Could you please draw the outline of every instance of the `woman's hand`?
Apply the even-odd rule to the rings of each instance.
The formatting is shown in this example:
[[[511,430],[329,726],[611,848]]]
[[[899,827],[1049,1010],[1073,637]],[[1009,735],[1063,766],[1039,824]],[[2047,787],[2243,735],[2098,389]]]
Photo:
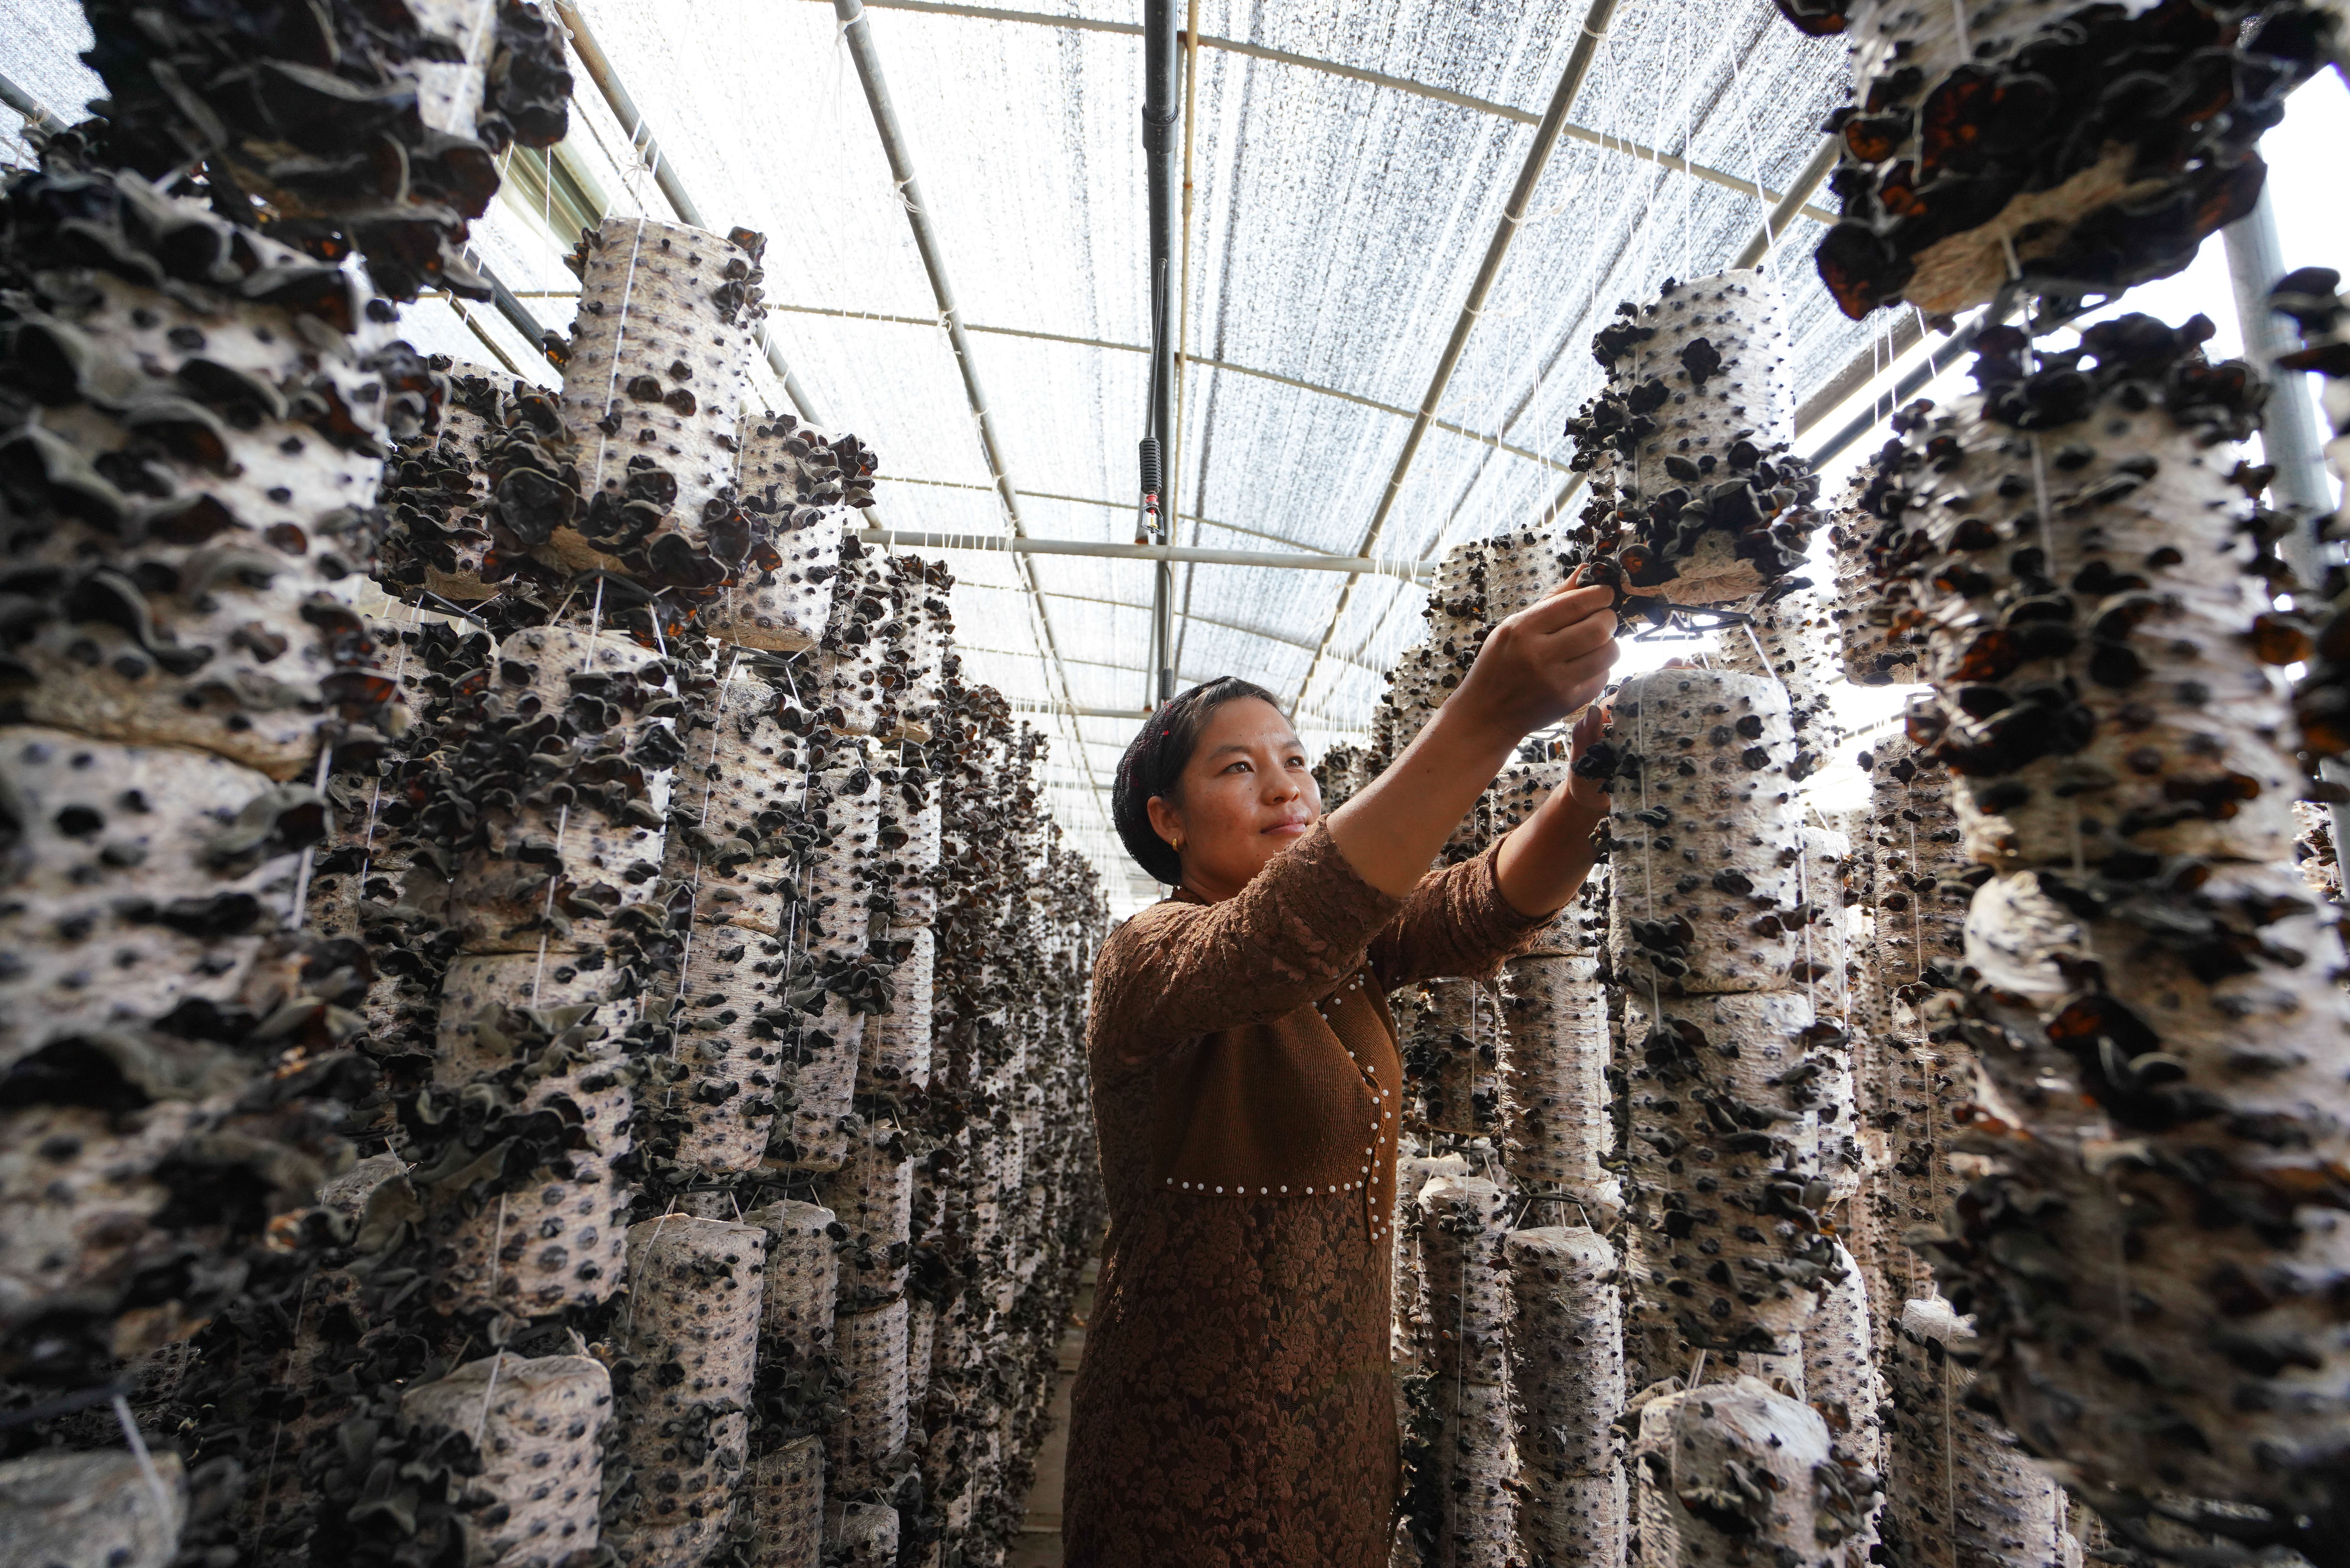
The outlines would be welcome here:
[[[1401,897],[1419,882],[1452,832],[1526,735],[1586,706],[1602,689],[1616,657],[1611,589],[1568,587],[1492,628],[1468,677],[1389,768],[1329,817],[1329,834],[1363,879],[1391,896]],[[1555,841],[1562,848],[1541,875],[1519,878],[1504,896],[1538,900],[1518,908],[1538,913],[1542,898],[1570,897],[1590,862],[1589,836],[1596,813],[1574,810],[1554,792]],[[1528,842],[1550,845],[1554,835],[1536,834]]]
[[[1586,776],[1572,770],[1572,763],[1581,758],[1604,739],[1612,722],[1612,707],[1594,703],[1586,709],[1573,727],[1570,742],[1570,769],[1564,789],[1571,803],[1596,816],[1608,810],[1609,793],[1606,780]]]
[[[1581,587],[1570,585],[1492,628],[1469,674],[1446,706],[1474,729],[1505,738],[1511,744],[1586,707],[1603,689],[1617,654],[1612,590],[1603,587]]]

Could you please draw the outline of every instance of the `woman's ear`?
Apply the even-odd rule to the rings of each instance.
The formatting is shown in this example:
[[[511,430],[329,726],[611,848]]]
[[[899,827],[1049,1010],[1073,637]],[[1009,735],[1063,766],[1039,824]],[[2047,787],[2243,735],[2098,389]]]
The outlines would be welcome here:
[[[1153,795],[1147,800],[1146,807],[1150,826],[1159,836],[1180,852],[1183,844],[1182,826],[1179,814],[1163,797]]]

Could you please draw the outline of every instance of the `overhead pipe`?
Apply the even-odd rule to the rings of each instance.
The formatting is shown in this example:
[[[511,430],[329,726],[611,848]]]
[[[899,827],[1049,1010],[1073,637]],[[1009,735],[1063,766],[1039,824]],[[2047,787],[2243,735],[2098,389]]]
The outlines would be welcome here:
[[[924,202],[861,0],[834,0],[836,14],[869,108],[899,197],[909,222],[976,421],[982,450],[1014,539],[1026,536],[1017,490],[1010,475],[996,426],[979,379],[974,356],[946,272],[942,252]],[[1074,690],[1055,639],[1044,593],[1028,563],[1022,562],[1018,573],[1028,590],[1045,653],[1060,680],[1064,698],[1074,706]],[[1080,753],[1090,779],[1092,765]]]
[[[67,123],[46,108],[38,99],[4,75],[0,75],[0,103],[14,110],[31,127],[52,135],[68,129]]]
[[[1470,334],[1482,312],[1561,135],[1565,119],[1585,80],[1617,6],[1617,0],[1593,0],[1543,120],[1537,130],[1479,270],[1460,311],[1358,554],[1367,554],[1383,530],[1465,349]]]
[[[866,97],[942,323],[946,327],[968,401],[977,420],[979,437],[987,464],[1015,535],[1024,533],[1018,492],[1011,480],[994,421],[978,375],[975,359],[944,265],[943,254],[927,209],[860,0],[834,0],[836,13]]]
[[[1460,312],[1357,554],[1367,556],[1382,532],[1464,350],[1470,333],[1483,310],[1507,254],[1531,206],[1532,201],[1616,10],[1617,0],[1591,0],[1548,108],[1538,128],[1481,266]],[[1351,577],[1343,588],[1315,657],[1299,686],[1297,704],[1303,703],[1347,607],[1355,584]]]
[[[589,28],[574,0],[553,0],[555,12],[569,34],[575,52],[622,128],[630,134],[632,149],[637,149],[666,200],[682,223],[699,228],[710,228],[661,152],[661,148]]]
[[[1787,191],[1771,209],[1763,223],[1731,264],[1734,270],[1753,267],[1764,259],[1793,220],[1800,214],[1831,222],[1830,214],[1810,205],[1810,199],[1836,166],[1843,144],[1839,137],[1825,138],[1792,181]],[[1768,190],[1756,181],[1748,187],[1762,193]]]
[[[552,336],[514,294],[482,260],[477,254],[469,254],[468,262],[491,286],[493,306],[523,337],[531,349],[553,360],[547,354],[547,338]]]
[[[1543,115],[1516,106],[1468,95],[1425,82],[1245,40],[1211,35],[1197,36],[1187,26],[1187,51],[1203,48],[1307,70],[1470,110],[1515,123],[1536,126]],[[962,4],[958,0],[868,0],[871,7],[1123,36],[1139,35],[1145,28],[1137,23]],[[1607,131],[1569,120],[1561,125],[1564,136],[1639,162],[1678,172],[1742,193],[1755,190],[1753,180]],[[1836,221],[1835,214],[1810,203],[1808,188],[1786,208],[1827,224]],[[1765,202],[1782,202],[1787,194],[1763,188]],[[1774,217],[1774,225],[1783,228],[1785,220]]]
[[[1106,542],[977,535],[956,532],[913,532],[887,528],[865,528],[855,535],[860,543],[921,549],[964,549],[1028,555],[1052,555],[1170,563],[1188,563],[1375,575],[1414,579],[1434,575],[1432,564],[1405,559],[1230,550],[1159,544],[1127,545]]]
[[[1174,479],[1170,490],[1169,525],[1180,517],[1180,493],[1190,416],[1189,391],[1191,277],[1199,36],[1199,0],[1186,0],[1187,17],[1179,39],[1182,50],[1183,128],[1179,229],[1180,262],[1175,309],[1178,325],[1173,435],[1166,467]],[[1176,616],[1172,664],[1180,667],[1187,640],[1195,572],[1185,572],[1182,603]]]

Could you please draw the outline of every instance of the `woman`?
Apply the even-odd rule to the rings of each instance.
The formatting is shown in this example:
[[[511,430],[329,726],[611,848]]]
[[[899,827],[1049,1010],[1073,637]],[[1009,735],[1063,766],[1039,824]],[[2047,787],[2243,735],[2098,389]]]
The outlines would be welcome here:
[[[1113,932],[1097,961],[1088,1041],[1093,1101],[1112,1220],[1074,1395],[1063,1533],[1071,1568],[1386,1568],[1399,1469],[1388,1344],[1390,1247],[1401,1071],[1384,992],[1425,977],[1486,974],[1573,898],[1589,867],[1605,795],[1581,782],[1557,789],[1530,821],[1477,859],[1430,874],[1445,841],[1524,737],[1591,702],[1616,658],[1609,590],[1567,588],[1492,628],[1468,677],[1394,765],[1325,822],[1302,746],[1266,692],[1231,678],[1191,690],[1153,716],[1120,763],[1114,815],[1129,852],[1177,893]],[[1576,726],[1578,748],[1596,735],[1596,711]]]

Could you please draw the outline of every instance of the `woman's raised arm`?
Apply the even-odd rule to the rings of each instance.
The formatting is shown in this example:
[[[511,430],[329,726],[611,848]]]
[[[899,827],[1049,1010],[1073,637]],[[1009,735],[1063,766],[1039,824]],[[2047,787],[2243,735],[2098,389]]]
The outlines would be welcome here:
[[[1186,1039],[1282,1016],[1325,996],[1361,961],[1369,940],[1398,910],[1398,900],[1365,884],[1320,828],[1275,858],[1235,897],[1211,905],[1170,901],[1146,910],[1111,934],[1097,963],[1089,1031],[1097,1049],[1121,1068],[1139,1068]]]
[[[1525,736],[1585,707],[1601,691],[1617,655],[1610,589],[1569,587],[1492,627],[1467,678],[1396,762],[1328,818],[1331,839],[1365,882],[1399,898],[1416,887],[1453,831]],[[1573,851],[1579,794],[1564,787],[1517,836],[1529,834],[1536,848],[1558,848],[1582,857],[1555,903],[1546,901],[1568,867],[1540,867],[1544,857],[1505,852],[1502,866],[1502,892],[1523,912],[1540,915],[1565,901],[1588,868],[1590,821],[1581,824],[1582,848]]]

